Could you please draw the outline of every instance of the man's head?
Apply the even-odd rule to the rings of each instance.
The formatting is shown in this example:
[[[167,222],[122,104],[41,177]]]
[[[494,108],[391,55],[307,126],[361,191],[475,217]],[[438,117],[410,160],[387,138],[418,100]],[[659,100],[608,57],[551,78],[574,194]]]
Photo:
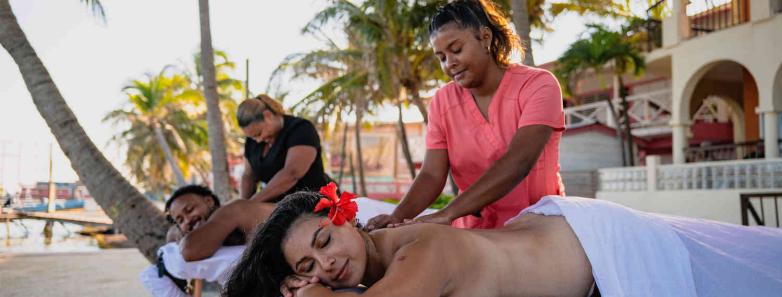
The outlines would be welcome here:
[[[176,224],[181,231],[185,235],[197,227],[206,222],[209,217],[220,205],[218,197],[210,190],[206,187],[198,185],[190,185],[178,188],[166,202],[165,209],[168,218],[171,222]]]

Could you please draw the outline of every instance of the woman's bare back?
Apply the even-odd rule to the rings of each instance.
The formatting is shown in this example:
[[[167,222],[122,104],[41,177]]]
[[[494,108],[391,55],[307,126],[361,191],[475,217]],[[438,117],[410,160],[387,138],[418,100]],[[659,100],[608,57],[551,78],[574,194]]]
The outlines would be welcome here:
[[[408,296],[447,296],[451,297],[472,296],[503,297],[542,296],[586,296],[593,282],[589,263],[573,231],[562,217],[527,214],[502,229],[494,230],[467,230],[432,224],[419,224],[373,232],[370,236],[376,246],[386,273],[377,284],[381,287],[410,286],[420,286],[419,294]],[[389,291],[370,285],[368,295],[385,296]],[[413,263],[404,263],[409,258],[418,259]],[[403,275],[417,278],[411,282],[410,278]]]

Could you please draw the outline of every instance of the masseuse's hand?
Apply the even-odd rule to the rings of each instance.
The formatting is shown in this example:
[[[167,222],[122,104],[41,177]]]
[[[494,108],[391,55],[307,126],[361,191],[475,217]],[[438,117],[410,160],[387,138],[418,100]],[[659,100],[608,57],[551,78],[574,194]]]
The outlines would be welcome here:
[[[393,224],[397,224],[402,223],[402,220],[392,215],[385,214],[381,214],[370,219],[367,224],[365,228],[366,231],[372,231],[376,229],[381,229]]]
[[[394,224],[389,224],[390,228],[408,225],[418,223],[430,223],[439,224],[450,225],[453,220],[452,218],[441,211],[440,211],[427,215],[421,216],[417,218],[411,220],[407,219],[400,223]]]
[[[290,275],[284,279],[280,288],[281,294],[285,297],[291,297],[298,296],[297,292],[298,290],[311,284],[317,284],[320,280],[316,277],[312,277],[308,278],[295,275]]]

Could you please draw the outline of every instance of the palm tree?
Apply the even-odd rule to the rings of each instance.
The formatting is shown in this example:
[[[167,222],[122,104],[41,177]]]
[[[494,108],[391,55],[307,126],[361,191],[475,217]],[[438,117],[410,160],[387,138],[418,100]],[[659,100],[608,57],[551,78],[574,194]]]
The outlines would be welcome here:
[[[364,64],[368,65],[371,79],[377,83],[372,85],[379,98],[394,105],[401,111],[404,105],[411,103],[417,107],[425,122],[428,122],[427,108],[419,93],[438,87],[436,82],[445,80],[445,76],[442,72],[437,61],[428,45],[429,41],[427,27],[428,19],[444,1],[385,1],[379,0],[365,1],[360,6],[346,0],[337,0],[316,15],[303,30],[306,33],[318,32],[322,27],[330,22],[342,19],[347,19],[344,29],[366,44],[368,58]],[[415,177],[415,168],[409,146],[406,129],[401,117],[398,117],[398,127],[403,153],[412,177]]]
[[[8,0],[0,0],[0,43],[16,63],[36,107],[46,122],[60,147],[71,162],[71,166],[89,190],[91,194],[118,228],[129,238],[148,260],[154,263],[158,247],[162,245],[169,225],[162,212],[149,201],[120,174],[103,155],[89,138],[68,106],[41,60],[29,42],[12,11]],[[102,16],[102,9],[98,0],[93,0],[86,3]]]
[[[212,163],[213,187],[217,195],[224,201],[230,200],[233,196],[233,190],[231,189],[228,168],[225,140],[225,132],[222,114],[220,108],[215,71],[214,58],[211,38],[209,8],[209,0],[199,0],[200,31],[201,41],[201,61],[203,73],[203,92],[206,99],[209,145],[212,158]]]
[[[112,141],[123,143],[129,147],[125,163],[131,170],[132,175],[149,190],[157,193],[172,189],[168,172],[164,171],[166,161],[179,186],[186,185],[186,176],[180,168],[185,168],[185,173],[190,174],[189,166],[193,165],[197,170],[205,168],[205,160],[197,155],[207,149],[206,129],[205,122],[199,119],[198,111],[188,112],[187,106],[192,106],[198,103],[200,97],[197,91],[188,88],[188,79],[180,74],[167,75],[167,71],[171,67],[165,67],[158,75],[147,75],[146,80],[134,80],[124,88],[131,108],[111,111],[102,121],[107,122],[129,124],[129,128],[112,137]]]
[[[242,81],[233,77],[232,72],[236,70],[236,65],[223,50],[215,50],[214,53],[215,76],[220,108],[222,112],[223,122],[226,126],[227,139],[229,140],[226,144],[226,149],[229,154],[237,154],[241,153],[241,148],[239,140],[243,138],[242,134],[237,122],[235,112],[238,105],[235,99],[238,96],[244,96],[244,87]],[[194,84],[192,88],[196,90],[202,90],[204,85],[203,80],[203,70],[201,62],[201,53],[196,53],[193,58],[192,72],[186,70],[186,74]],[[203,98],[202,102],[206,102]],[[191,68],[187,66],[184,68]]]
[[[554,3],[548,3],[544,0],[493,0],[502,8],[510,8],[513,21],[517,33],[521,39],[525,54],[523,64],[530,66],[534,66],[533,52],[530,44],[532,40],[530,34],[532,27],[546,31],[552,31],[548,24],[556,17],[566,12],[574,12],[580,15],[593,15],[606,17],[623,18],[631,17],[630,6],[630,0],[623,2],[612,0],[578,0],[558,1]]]
[[[572,44],[557,61],[557,65],[554,72],[560,80],[566,94],[572,93],[570,85],[577,80],[584,71],[592,70],[597,74],[604,73],[609,66],[613,76],[617,79],[622,108],[622,123],[624,127],[624,133],[625,144],[622,151],[625,164],[632,166],[634,162],[633,145],[629,115],[628,116],[629,106],[626,99],[627,94],[622,77],[625,73],[631,72],[638,76],[645,70],[645,62],[637,45],[638,40],[634,39],[626,27],[621,32],[611,31],[600,25],[588,25],[591,32],[589,37],[579,40]],[[606,100],[614,117],[618,119],[611,98]],[[616,127],[619,129],[619,122]]]
[[[355,155],[357,159],[359,183],[360,187],[356,191],[362,195],[366,195],[366,185],[364,171],[363,156],[361,146],[361,129],[366,113],[372,111],[371,107],[382,105],[381,85],[378,81],[378,74],[374,65],[376,49],[370,47],[360,35],[353,31],[345,30],[348,40],[347,48],[340,48],[330,39],[326,38],[327,48],[306,53],[299,53],[288,56],[278,67],[274,72],[270,81],[281,78],[289,71],[293,79],[308,78],[323,81],[321,85],[293,106],[294,110],[307,114],[321,124],[327,123],[332,116],[341,119],[345,113],[354,112],[356,117],[354,133],[356,141]],[[313,33],[306,28],[305,32]],[[346,155],[343,148],[342,156]],[[348,139],[343,137],[345,143]]]

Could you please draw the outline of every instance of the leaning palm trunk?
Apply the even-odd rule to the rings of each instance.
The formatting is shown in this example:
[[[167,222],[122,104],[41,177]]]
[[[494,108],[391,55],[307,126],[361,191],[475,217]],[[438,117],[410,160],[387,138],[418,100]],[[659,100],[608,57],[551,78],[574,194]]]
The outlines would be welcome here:
[[[528,0],[511,0],[512,16],[513,22],[523,47],[524,53],[524,57],[523,64],[529,66],[535,66],[532,52],[530,34],[531,29],[529,19]]]
[[[211,39],[209,9],[209,5],[208,0],[199,0],[200,25],[201,43],[201,61],[203,72],[203,81],[204,95],[206,99],[207,107],[208,138],[212,161],[213,187],[218,196],[225,202],[231,199],[233,192],[231,188],[228,167],[225,140],[225,131],[220,108],[215,75],[214,57]]]
[[[52,80],[49,73],[30,44],[13,14],[8,0],[0,0],[0,42],[17,64],[36,107],[46,122],[61,148],[70,161],[73,168],[97,202],[114,222],[115,226],[123,232],[150,261],[155,261],[157,248],[163,244],[168,225],[162,212],[150,202],[120,174],[102,154],[88,137]]]
[[[164,153],[164,155],[172,170],[179,186],[185,186],[186,184],[184,176],[176,161],[173,156],[173,154],[169,145],[165,138],[159,123],[155,122],[152,123],[156,138],[157,141]]]

